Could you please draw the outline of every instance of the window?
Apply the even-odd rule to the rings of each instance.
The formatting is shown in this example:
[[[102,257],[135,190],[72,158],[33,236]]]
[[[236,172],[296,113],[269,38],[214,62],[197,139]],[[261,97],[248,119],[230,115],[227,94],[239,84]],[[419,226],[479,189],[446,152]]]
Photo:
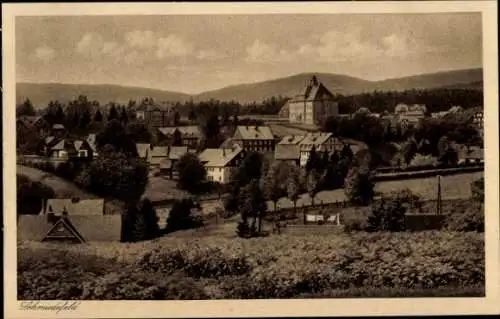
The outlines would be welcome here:
[[[88,151],[86,150],[79,150],[78,155],[78,157],[87,157],[88,155]]]

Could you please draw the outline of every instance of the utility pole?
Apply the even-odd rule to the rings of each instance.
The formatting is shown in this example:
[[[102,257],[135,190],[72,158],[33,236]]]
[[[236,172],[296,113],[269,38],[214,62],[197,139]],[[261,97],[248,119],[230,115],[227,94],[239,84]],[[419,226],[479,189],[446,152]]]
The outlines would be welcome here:
[[[438,182],[438,186],[437,203],[437,215],[441,215],[442,213],[442,207],[441,190],[441,177],[439,174],[437,177]]]

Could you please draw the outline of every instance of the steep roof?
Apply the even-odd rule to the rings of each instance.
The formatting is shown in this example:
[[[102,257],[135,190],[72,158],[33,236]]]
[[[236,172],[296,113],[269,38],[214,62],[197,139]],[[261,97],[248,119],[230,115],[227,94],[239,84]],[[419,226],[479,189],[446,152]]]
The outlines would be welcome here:
[[[155,146],[150,148],[150,156],[153,157],[168,157],[169,151],[169,147],[167,146]]]
[[[58,129],[63,130],[65,129],[64,125],[60,124],[54,124],[52,127],[52,129]]]
[[[305,137],[306,136],[300,135],[287,135],[283,137],[283,139],[277,144],[282,145],[295,145],[300,143]]]
[[[149,152],[151,147],[150,144],[142,143],[137,143],[136,145],[136,149],[139,157],[141,158],[145,158],[150,156]]]
[[[268,126],[237,126],[233,139],[238,140],[274,140],[274,136],[270,127]]]
[[[58,142],[58,143],[51,147],[51,150],[76,150],[75,142],[67,139],[63,139]]]
[[[332,133],[309,133],[298,143],[301,145],[321,145],[327,142],[329,138],[333,137]]]
[[[278,144],[276,146],[274,155],[276,160],[298,160],[300,157],[300,149],[299,145],[288,145]]]
[[[294,102],[311,101],[329,99],[333,99],[333,95],[314,75],[306,85],[303,91],[299,94],[294,97],[290,102]]]
[[[172,135],[175,131],[178,128],[174,127],[162,127],[158,128],[158,131],[164,135]]]
[[[82,199],[74,203],[72,199],[48,199],[45,206],[42,210],[41,214],[44,214],[52,212],[56,214],[59,214],[66,210],[69,215],[104,215],[104,199]]]
[[[196,125],[192,125],[190,126],[180,126],[176,128],[181,132],[181,133],[183,137],[199,137],[202,135],[201,132],[200,128]]]
[[[68,215],[67,219],[78,232],[85,241],[121,241],[121,234],[122,218],[121,214],[115,214],[113,215]],[[36,215],[21,215],[18,220],[17,227],[17,236],[18,240],[30,240],[41,241],[54,225],[48,222],[46,216]]]
[[[188,152],[188,150],[187,146],[172,146],[171,148],[170,146],[168,157],[171,160],[177,160],[181,158],[182,156]]]
[[[238,155],[243,151],[240,147],[237,147],[232,149],[210,148],[206,149],[201,153],[199,154],[199,158],[202,163],[206,166],[211,167],[224,167],[234,159]]]

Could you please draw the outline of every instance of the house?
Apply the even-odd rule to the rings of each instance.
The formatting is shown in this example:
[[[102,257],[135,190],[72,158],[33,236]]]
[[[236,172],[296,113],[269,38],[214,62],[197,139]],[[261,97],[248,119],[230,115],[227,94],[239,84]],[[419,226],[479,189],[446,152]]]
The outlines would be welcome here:
[[[325,133],[320,132],[316,133],[309,133],[298,143],[300,150],[300,166],[305,166],[309,158],[311,152],[313,148],[318,153],[325,153],[329,154],[335,151],[340,151],[344,148],[344,143],[336,137],[334,137],[332,133]]]
[[[201,162],[202,162],[206,170],[208,180],[224,184],[232,182],[233,177],[245,155],[245,151],[240,147],[233,148],[208,148],[198,155]]]
[[[16,119],[16,125],[20,126],[24,126],[24,128],[32,129],[40,134],[44,134],[49,132],[51,127],[48,123],[44,118],[43,116],[22,116]]]
[[[480,147],[474,146],[464,146],[460,147],[457,147],[458,149],[459,164],[463,164],[468,163],[466,164],[479,163],[484,163],[484,149]]]
[[[412,105],[408,110],[404,112],[400,112],[397,117],[400,124],[405,127],[415,126],[419,124],[421,120],[425,118],[426,116],[426,107],[423,105]]]
[[[94,157],[94,149],[87,141],[67,139],[66,138],[60,139],[53,136],[48,136],[45,141],[46,156],[55,159],[83,158],[89,159]]]
[[[153,146],[150,144],[144,144],[140,143],[135,145],[136,147],[138,156],[148,162],[151,168],[159,168],[161,173],[170,175],[171,178],[175,172],[175,165],[182,156],[188,152],[188,148],[185,146]]]
[[[289,119],[290,123],[318,124],[323,122],[327,118],[331,116],[337,116],[339,113],[338,101],[336,101],[332,93],[314,76],[313,76],[304,89],[304,91],[287,102]]]
[[[293,165],[298,166],[300,165],[300,154],[301,154],[299,145],[287,144],[277,144],[275,150],[274,157],[275,161],[284,162],[286,162]]]
[[[51,135],[62,138],[64,136],[66,132],[65,128],[63,124],[53,124],[51,128]]]
[[[172,105],[164,104],[160,106],[158,105],[141,105],[136,111],[136,118],[137,120],[145,123],[149,126],[155,128],[164,127],[169,125],[173,120],[175,112],[175,107]]]
[[[80,200],[64,199],[49,199],[42,204],[42,209],[39,215],[22,215],[18,217],[17,234],[18,240],[61,242],[83,243],[95,241],[99,242],[114,241],[122,241],[122,214],[105,214],[104,209],[104,199],[84,199]]]
[[[162,127],[158,128],[158,132],[157,135],[159,143],[163,145],[180,145],[188,147],[190,149],[196,149],[201,141],[203,135],[200,129],[197,125],[192,125],[190,126]]]
[[[269,126],[237,126],[232,139],[237,144],[246,151],[267,152],[273,152],[275,147],[275,138],[273,132]]]
[[[475,112],[472,117],[472,122],[478,131],[481,137],[484,137],[484,112],[481,110]]]

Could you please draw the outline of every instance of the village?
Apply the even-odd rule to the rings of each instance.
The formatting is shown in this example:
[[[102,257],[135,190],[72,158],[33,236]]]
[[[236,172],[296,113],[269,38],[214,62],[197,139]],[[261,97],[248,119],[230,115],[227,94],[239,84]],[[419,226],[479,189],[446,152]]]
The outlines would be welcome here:
[[[16,44],[15,129],[16,157],[16,206],[16,226],[17,300],[176,300],[487,297],[485,235],[492,211],[485,217],[485,167],[491,167],[487,143],[485,110],[496,109],[484,91],[483,56],[483,17],[480,13],[376,14],[198,14],[62,16],[24,16],[16,21]]]
[[[314,75],[300,94],[286,102],[278,116],[260,122],[257,116],[247,118],[248,125],[233,125],[233,132],[217,147],[200,148],[205,137],[199,125],[170,125],[180,121],[179,114],[173,106],[167,104],[143,106],[135,109],[135,120],[154,134],[154,143],[135,143],[136,156],[147,164],[149,171],[149,182],[161,180],[152,187],[161,189],[147,189],[146,193],[162,193],[164,188],[176,188],[174,181],[178,180],[178,162],[187,154],[193,154],[203,166],[205,180],[219,186],[212,196],[206,194],[205,215],[215,214],[220,218],[226,214],[221,192],[222,186],[233,184],[239,168],[247,154],[261,153],[270,166],[283,164],[305,170],[312,158],[329,160],[335,154],[340,154],[345,151],[353,156],[369,147],[363,141],[340,137],[333,133],[322,131],[318,125],[330,118],[349,119],[358,116],[372,118],[384,123],[389,130],[409,130],[427,119],[449,117],[466,112],[459,106],[450,107],[450,111],[428,114],[424,105],[410,105],[398,104],[393,113],[371,113],[367,107],[362,107],[352,114],[339,114],[338,103],[333,95]],[[40,154],[19,154],[23,165],[32,165],[43,168],[44,163],[50,163],[56,170],[59,165],[75,160],[92,160],[100,157],[94,132],[80,139],[71,138],[62,123],[48,124],[43,116],[33,117],[18,118],[18,129],[23,126],[36,130],[42,136],[46,136]],[[82,216],[95,218],[95,224],[106,225],[106,231],[94,238],[113,238],[118,241],[122,239],[121,215],[110,214],[105,211],[104,198],[93,199],[52,198],[46,199],[38,216],[22,216],[19,224],[20,234],[26,234],[22,230],[26,220],[27,229],[33,229],[32,223],[43,228],[32,234],[27,233],[28,239],[44,240],[49,237],[40,238],[41,234],[48,236],[51,224],[43,221],[48,212],[59,216],[68,211],[72,222]],[[454,144],[457,154],[452,167],[483,167],[483,150],[479,146]],[[172,198],[153,196],[159,215],[159,225],[165,227],[171,205]],[[467,110],[468,120],[482,138],[483,133],[481,108]],[[335,196],[325,196],[321,203],[345,203],[348,199],[337,191]],[[311,213],[304,218],[305,223],[314,223],[323,220],[323,215]],[[425,164],[420,169],[425,175],[429,169],[437,169],[438,162]],[[388,167],[378,167],[381,176],[387,179]],[[103,221],[113,224],[115,219],[114,236],[110,236],[110,228]],[[340,224],[340,214],[332,214],[331,221]],[[74,236],[83,241],[87,237],[75,232]],[[273,212],[272,200],[268,198],[269,209]],[[400,160],[396,168],[403,167]],[[401,173],[389,172],[396,175]]]

